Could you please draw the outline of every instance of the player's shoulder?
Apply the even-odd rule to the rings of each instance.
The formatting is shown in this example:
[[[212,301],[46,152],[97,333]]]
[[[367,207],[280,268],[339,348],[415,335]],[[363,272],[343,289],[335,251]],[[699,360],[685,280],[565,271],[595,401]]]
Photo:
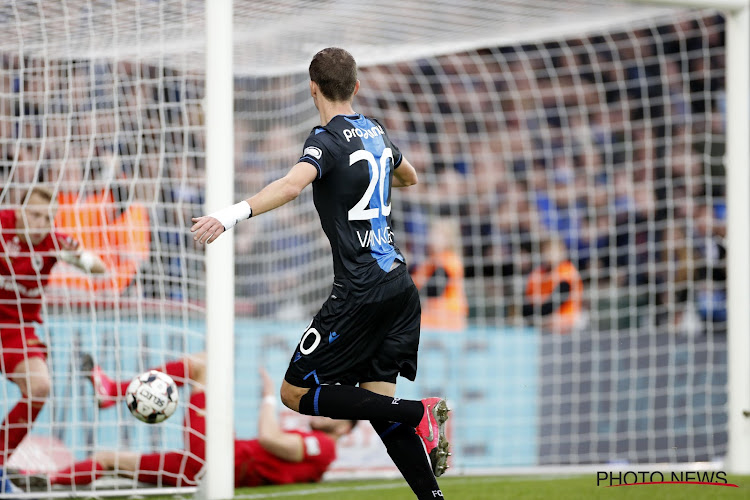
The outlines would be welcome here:
[[[318,125],[312,129],[305,142],[305,150],[309,147],[317,148],[317,150],[330,150],[335,149],[336,139],[334,131],[330,130],[325,126]],[[313,155],[315,157],[319,159],[319,156]]]
[[[333,140],[333,132],[326,127],[327,126],[317,125],[311,129],[307,139],[308,141],[312,139],[319,141]]]

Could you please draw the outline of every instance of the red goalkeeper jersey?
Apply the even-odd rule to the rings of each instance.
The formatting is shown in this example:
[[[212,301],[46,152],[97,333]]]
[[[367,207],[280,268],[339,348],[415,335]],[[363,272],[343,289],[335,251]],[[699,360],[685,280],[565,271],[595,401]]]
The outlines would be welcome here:
[[[336,457],[336,446],[335,441],[322,432],[317,431],[307,432],[294,430],[289,432],[299,434],[303,440],[304,456],[302,462],[290,462],[279,458],[269,453],[259,444],[258,440],[236,440],[235,445],[235,482],[237,487],[262,485],[318,482]]]
[[[31,249],[22,234],[16,234],[16,218],[14,210],[0,210],[0,324],[19,324],[23,322],[42,322],[40,314],[43,290],[48,281],[50,272],[57,261],[56,239],[67,237],[59,233],[51,233]]]

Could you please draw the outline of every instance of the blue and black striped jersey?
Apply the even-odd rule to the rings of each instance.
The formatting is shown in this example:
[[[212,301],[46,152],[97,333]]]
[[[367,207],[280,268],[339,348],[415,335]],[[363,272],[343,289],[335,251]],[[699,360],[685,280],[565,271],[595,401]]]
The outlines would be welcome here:
[[[315,127],[306,141],[300,161],[310,163],[318,169],[318,177],[313,183],[313,198],[323,229],[331,243],[335,279],[348,281],[354,290],[366,290],[383,278],[396,260],[406,262],[395,243],[391,222],[391,191],[393,171],[401,164],[402,156],[397,147],[391,143],[384,128],[375,120],[359,114],[335,116],[327,125]]]

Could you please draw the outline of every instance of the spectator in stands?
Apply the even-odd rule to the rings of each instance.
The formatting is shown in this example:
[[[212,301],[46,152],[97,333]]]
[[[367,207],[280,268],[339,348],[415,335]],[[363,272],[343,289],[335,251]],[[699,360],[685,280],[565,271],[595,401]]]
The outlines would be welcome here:
[[[463,331],[467,326],[468,306],[464,288],[464,272],[461,256],[460,244],[461,240],[457,221],[440,217],[431,223],[428,235],[428,257],[412,270],[412,279],[419,290],[422,301],[421,325],[423,329],[431,329],[455,331]]]
[[[558,238],[551,237],[541,242],[539,251],[542,263],[534,269],[528,277],[524,297],[523,316],[546,332],[563,334],[570,333],[579,323],[581,316],[583,296],[583,283],[577,269],[568,258],[565,244]]]
[[[14,482],[19,486],[46,490],[48,483],[52,485],[79,485],[88,484],[104,476],[106,470],[134,478],[140,482],[161,485],[183,486],[196,485],[200,479],[205,461],[205,354],[199,353],[169,363],[157,369],[171,376],[178,386],[189,384],[191,391],[184,423],[186,440],[185,449],[144,454],[125,451],[102,451],[65,469],[42,476],[31,472],[15,477]],[[311,430],[282,430],[276,412],[277,391],[265,370],[261,368],[262,396],[258,419],[258,437],[254,439],[235,439],[235,487],[248,487],[275,484],[318,482],[336,457],[336,441],[354,428],[356,421],[315,417],[310,420]],[[130,381],[115,381],[106,376],[88,355],[83,355],[82,369],[89,373],[100,407],[110,407],[124,395]]]
[[[698,258],[695,278],[697,282],[696,289],[697,312],[706,325],[708,333],[726,333],[727,309],[726,278],[726,225],[723,216],[724,209],[723,205],[714,206],[703,202],[696,207],[695,245]]]
[[[689,305],[692,300],[693,288],[692,282],[695,269],[695,261],[694,250],[687,236],[685,228],[673,222],[664,230],[660,244],[662,265],[657,275],[657,282],[660,292],[657,296],[657,320],[659,324],[675,329],[682,326],[685,315],[690,310]]]

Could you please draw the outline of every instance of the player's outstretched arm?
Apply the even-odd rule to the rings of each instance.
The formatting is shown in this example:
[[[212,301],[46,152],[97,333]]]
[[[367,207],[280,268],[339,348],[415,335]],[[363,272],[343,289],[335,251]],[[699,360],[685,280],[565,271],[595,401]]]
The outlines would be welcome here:
[[[81,248],[79,242],[73,238],[70,237],[58,238],[60,249],[59,258],[64,261],[79,268],[84,271],[94,274],[101,274],[106,272],[106,267],[103,261],[94,253]]]
[[[221,233],[233,227],[240,221],[269,211],[279,207],[297,198],[303,189],[317,178],[317,169],[311,164],[304,162],[299,162],[293,167],[286,176],[269,184],[258,193],[246,200],[208,215],[191,219],[195,223],[191,228],[191,232],[195,233],[194,240],[203,243],[212,243]]]
[[[418,178],[416,171],[406,158],[403,158],[400,164],[394,171],[394,175],[392,183],[392,187],[406,187],[417,184]]]
[[[273,382],[265,369],[260,367],[263,388],[262,393],[262,401],[258,421],[258,442],[265,450],[277,457],[290,462],[301,462],[304,457],[303,441],[300,435],[283,431],[280,427],[276,413],[276,405],[277,397]]]

